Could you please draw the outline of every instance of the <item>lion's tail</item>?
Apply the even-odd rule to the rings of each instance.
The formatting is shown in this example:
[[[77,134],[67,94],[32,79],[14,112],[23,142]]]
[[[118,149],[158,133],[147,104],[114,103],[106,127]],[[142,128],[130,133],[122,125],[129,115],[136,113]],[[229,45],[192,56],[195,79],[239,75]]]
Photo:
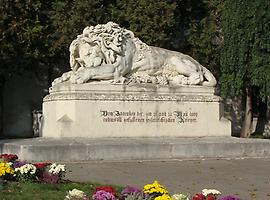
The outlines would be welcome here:
[[[206,81],[203,82],[202,85],[205,86],[213,87],[216,86],[217,82],[216,79],[212,73],[206,68],[202,66],[203,68],[204,76],[206,80]]]

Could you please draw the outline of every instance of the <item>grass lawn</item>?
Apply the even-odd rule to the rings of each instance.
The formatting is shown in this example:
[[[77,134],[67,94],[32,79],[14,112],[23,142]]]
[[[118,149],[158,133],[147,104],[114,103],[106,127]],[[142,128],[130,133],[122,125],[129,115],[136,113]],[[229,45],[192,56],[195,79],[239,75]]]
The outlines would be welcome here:
[[[3,200],[33,200],[31,199],[40,200],[63,200],[65,197],[67,192],[75,188],[84,191],[85,193],[91,197],[93,191],[97,186],[101,186],[99,184],[87,183],[79,183],[65,182],[57,184],[52,184],[30,183],[8,182],[4,189],[0,191],[0,199]],[[122,188],[118,186],[114,186],[118,193]]]

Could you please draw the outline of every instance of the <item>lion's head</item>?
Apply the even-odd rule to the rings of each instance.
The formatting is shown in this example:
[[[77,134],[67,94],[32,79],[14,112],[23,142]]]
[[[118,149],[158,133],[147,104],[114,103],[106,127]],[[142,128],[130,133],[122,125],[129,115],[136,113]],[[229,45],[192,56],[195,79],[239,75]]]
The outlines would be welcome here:
[[[82,34],[77,37],[71,44],[69,49],[70,51],[70,66],[73,71],[77,71],[78,68],[83,67],[95,67],[99,66],[103,64],[113,64],[117,62],[117,57],[125,55],[125,50],[123,47],[126,40],[131,39],[134,44],[136,48],[136,55],[134,55],[134,60],[140,60],[143,53],[149,49],[149,46],[144,43],[140,40],[134,36],[133,32],[126,29],[122,28],[117,24],[112,22],[108,22],[107,24],[101,24],[94,26],[89,26],[84,29]]]

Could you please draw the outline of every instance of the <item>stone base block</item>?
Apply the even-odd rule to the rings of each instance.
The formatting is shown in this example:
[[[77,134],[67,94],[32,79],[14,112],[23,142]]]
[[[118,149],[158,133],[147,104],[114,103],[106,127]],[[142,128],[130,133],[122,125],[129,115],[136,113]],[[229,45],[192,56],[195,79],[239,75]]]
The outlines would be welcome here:
[[[231,125],[229,121],[223,117],[223,107],[220,97],[215,95],[215,88],[199,87],[201,86],[185,87],[159,86],[150,84],[138,85],[134,86],[91,83],[79,85],[75,85],[68,82],[55,85],[50,91],[50,94],[44,98],[43,109],[44,122],[42,132],[42,137],[83,137],[94,138],[117,137],[190,137],[213,136],[231,136]]]
[[[46,138],[41,138],[22,139],[4,140],[0,140],[0,153],[16,154],[21,160],[34,161],[64,161],[68,162],[73,161],[97,161],[101,160],[108,161],[148,160],[160,160],[183,159],[214,158],[232,158],[255,157],[270,157],[270,140],[260,139],[248,139],[229,137],[218,137],[184,138],[176,137],[178,138],[169,137],[155,138],[77,138]]]

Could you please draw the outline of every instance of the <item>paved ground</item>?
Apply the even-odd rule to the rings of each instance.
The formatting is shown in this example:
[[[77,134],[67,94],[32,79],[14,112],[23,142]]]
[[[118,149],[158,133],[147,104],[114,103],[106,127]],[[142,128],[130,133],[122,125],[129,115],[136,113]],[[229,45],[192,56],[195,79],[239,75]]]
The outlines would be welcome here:
[[[66,178],[70,180],[82,182],[98,182],[104,184],[129,185],[141,187],[145,184],[150,183],[154,180],[157,180],[168,188],[171,193],[178,192],[189,192],[193,194],[200,191],[205,188],[214,188],[220,190],[224,194],[233,194],[241,196],[243,200],[270,200],[270,158],[250,158],[248,159],[218,159],[196,160],[181,160],[159,161],[143,161],[121,162],[98,162],[76,163],[67,163],[68,171]]]

